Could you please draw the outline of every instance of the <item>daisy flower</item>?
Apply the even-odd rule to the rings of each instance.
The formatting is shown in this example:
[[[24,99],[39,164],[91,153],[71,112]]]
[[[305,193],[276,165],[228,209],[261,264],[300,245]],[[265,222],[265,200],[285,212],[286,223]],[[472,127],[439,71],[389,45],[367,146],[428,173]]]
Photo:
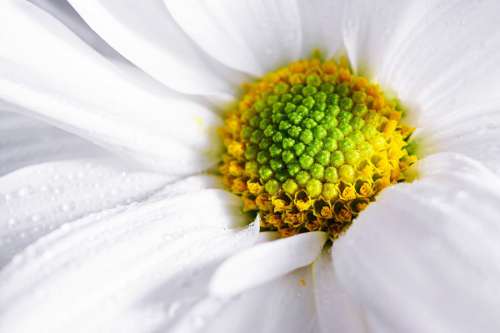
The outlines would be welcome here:
[[[500,328],[500,158],[500,99],[496,94],[500,87],[500,2],[493,0],[464,1],[264,0],[93,0],[39,1],[4,0],[0,5],[0,332],[498,332]]]

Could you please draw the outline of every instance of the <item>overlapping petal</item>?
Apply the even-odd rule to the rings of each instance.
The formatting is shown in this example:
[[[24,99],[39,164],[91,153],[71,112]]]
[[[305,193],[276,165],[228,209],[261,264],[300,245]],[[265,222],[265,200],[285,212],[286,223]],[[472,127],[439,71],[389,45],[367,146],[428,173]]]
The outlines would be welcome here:
[[[246,290],[277,278],[286,274],[298,268],[303,267],[313,262],[320,253],[327,239],[326,233],[322,232],[310,232],[291,237],[259,244],[230,258],[221,265],[215,273],[210,286],[211,291],[215,296],[224,297],[234,296]]]
[[[76,34],[100,53],[116,61],[123,62],[127,61],[116,51],[105,42],[95,31],[91,29],[66,0],[59,1],[47,0],[28,0],[35,4],[57,18],[72,30]]]
[[[498,223],[500,195],[500,179],[480,164],[460,155],[440,154],[425,159],[421,163],[422,174],[420,179],[411,184],[400,184],[384,191],[376,202],[367,208],[344,236],[334,243],[332,251],[334,278],[330,281],[339,283],[335,288],[347,296],[351,305],[363,309],[360,313],[363,324],[369,332],[418,332],[431,331],[454,332],[496,332],[500,326],[498,311],[500,307],[498,279],[500,275],[500,247],[497,240],[500,236],[500,227]],[[343,297],[331,299],[320,313],[328,312],[332,320],[340,321],[340,327],[349,327],[351,316],[344,316]]]
[[[57,20],[30,3],[9,0],[3,4],[0,14],[3,27],[0,32],[0,40],[3,46],[0,51],[0,97],[12,104],[18,105],[66,129],[141,161],[151,167],[175,174],[190,174],[209,168],[216,163],[218,147],[215,130],[219,126],[220,118],[205,106],[169,93],[116,66],[79,39]]]
[[[231,98],[235,90],[235,79],[241,80],[242,76],[211,59],[197,47],[177,25],[161,0],[133,1],[113,1],[91,0],[89,1],[70,1],[71,4],[96,32],[124,56],[160,82],[178,91],[191,94],[201,94],[226,99]]]
[[[205,275],[213,265],[231,253],[252,244],[258,232],[258,226],[242,227],[249,220],[239,212],[239,199],[225,192],[215,189],[205,189],[197,191],[191,186],[183,186],[190,189],[184,194],[163,193],[140,203],[127,205],[88,216],[65,226],[38,241],[16,256],[11,263],[0,272],[0,327],[2,331],[34,331],[42,329],[50,332],[129,331],[137,332],[158,330],[166,327],[177,318],[176,311],[184,312],[207,292]]]
[[[0,177],[19,168],[39,163],[72,159],[93,158],[100,158],[110,154],[106,151],[95,145],[76,136],[58,129],[43,122],[14,112],[4,111],[0,111]],[[8,109],[8,106],[0,102],[0,109]]]
[[[173,333],[215,332],[233,332],[246,333],[255,332],[270,333],[279,332],[302,333],[318,333],[318,320],[315,309],[312,273],[308,266],[294,271],[254,288],[246,290],[236,298],[228,299],[221,299],[211,296],[200,301],[188,312],[183,315],[177,325],[172,328]]]
[[[259,1],[245,0],[241,1],[221,0],[214,1],[180,0],[166,0],[165,3],[173,17],[184,31],[206,52],[223,63],[233,68],[258,76],[276,68],[300,57],[302,49],[302,42],[301,19],[297,0]]]
[[[500,3],[494,0],[478,1],[457,0],[444,2],[440,1],[360,1],[348,2],[343,25],[345,43],[350,60],[356,70],[369,75],[396,94],[408,108],[408,114],[411,124],[420,128],[419,137],[426,154],[444,151],[461,153],[486,163],[496,171],[500,170],[500,162],[498,158],[500,130],[498,115],[500,110],[500,102],[495,93],[500,87],[500,27],[496,14],[500,9]]]
[[[362,305],[355,302],[352,297],[341,285],[338,280],[338,275],[332,261],[332,254],[329,248],[325,250],[312,266],[314,282],[314,296],[316,308],[316,314],[318,322],[319,332],[324,333],[332,332],[361,333],[370,332],[365,323],[366,314]]]
[[[110,158],[88,158],[78,160],[54,161],[22,168],[0,178],[0,266],[6,264],[14,255],[39,238],[64,224],[93,213],[138,201],[144,200],[157,191],[161,190],[166,184],[172,181],[170,177],[164,175],[140,171]]]

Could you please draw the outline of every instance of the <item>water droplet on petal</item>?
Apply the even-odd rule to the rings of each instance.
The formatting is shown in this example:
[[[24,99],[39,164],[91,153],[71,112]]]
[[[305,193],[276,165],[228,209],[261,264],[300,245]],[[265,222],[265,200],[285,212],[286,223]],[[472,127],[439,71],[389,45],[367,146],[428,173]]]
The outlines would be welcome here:
[[[32,190],[30,188],[27,187],[19,189],[17,193],[19,197],[24,197],[29,195],[30,193],[31,195]]]
[[[169,307],[167,312],[169,317],[172,318],[176,315],[178,311],[181,306],[180,302],[173,302]]]
[[[199,316],[196,316],[193,320],[193,325],[196,329],[200,329],[205,325],[205,321],[203,317]]]

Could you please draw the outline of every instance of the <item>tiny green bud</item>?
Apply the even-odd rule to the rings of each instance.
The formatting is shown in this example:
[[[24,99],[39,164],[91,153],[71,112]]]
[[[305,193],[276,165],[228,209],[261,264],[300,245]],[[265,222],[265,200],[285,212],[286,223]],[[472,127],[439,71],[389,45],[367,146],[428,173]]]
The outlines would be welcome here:
[[[317,163],[316,163],[312,165],[310,169],[310,173],[313,178],[321,180],[323,178],[324,174],[324,167],[321,165]]]
[[[325,180],[332,183],[336,183],[338,179],[338,175],[337,170],[335,167],[327,167],[325,170],[324,174]]]
[[[331,155],[330,151],[326,150],[322,150],[316,154],[315,158],[318,163],[324,166],[328,165],[330,163],[330,159]]]
[[[298,186],[296,182],[294,180],[290,179],[289,179],[285,181],[282,186],[284,191],[289,194],[292,195],[298,190]]]
[[[311,130],[307,129],[305,129],[300,135],[300,139],[303,143],[307,144],[312,142],[314,138],[313,132]]]
[[[278,144],[274,144],[269,148],[269,152],[272,157],[275,157],[280,155],[282,151],[282,149]]]
[[[269,164],[272,170],[275,171],[282,169],[283,165],[282,161],[281,161],[277,159],[274,159],[270,161]]]
[[[323,147],[326,151],[331,152],[335,151],[337,148],[337,140],[336,140],[332,137],[329,137],[325,138]]]
[[[301,185],[305,185],[310,178],[310,176],[308,172],[304,171],[299,171],[301,172],[298,172],[295,178],[298,184]]]
[[[269,154],[265,151],[260,151],[257,156],[257,159],[258,163],[263,164],[265,164],[269,159]]]
[[[267,181],[264,187],[266,191],[270,194],[274,194],[278,192],[280,188],[280,186],[277,180],[272,179],[268,181]]]
[[[311,167],[314,162],[314,160],[311,156],[307,155],[303,155],[299,157],[299,162],[302,168],[307,170],[308,169]]]
[[[269,179],[272,175],[272,170],[267,166],[262,166],[259,170],[259,174],[262,179],[265,180]]]
[[[352,183],[353,180],[355,176],[355,172],[354,168],[350,165],[349,164],[345,164],[341,166],[338,171],[341,179],[342,180],[347,183]]]
[[[287,163],[291,162],[294,158],[295,157],[293,153],[289,150],[285,150],[282,154],[282,158],[283,162]]]
[[[292,148],[294,146],[295,142],[296,141],[292,138],[284,138],[282,142],[282,147],[285,149]]]
[[[306,147],[303,143],[300,142],[296,144],[295,143],[294,148],[295,152],[297,156],[299,156],[304,152]]]
[[[301,168],[299,164],[297,163],[292,163],[288,165],[288,173],[292,176],[294,176],[301,171]]]
[[[306,185],[306,190],[307,194],[311,197],[316,197],[320,195],[322,191],[322,182],[316,179],[312,179],[308,181]]]
[[[344,156],[342,152],[338,150],[332,153],[331,160],[332,165],[336,167],[339,167],[344,164]]]
[[[323,196],[326,200],[330,200],[336,198],[338,195],[338,191],[336,185],[332,183],[324,183],[323,186],[322,194]]]

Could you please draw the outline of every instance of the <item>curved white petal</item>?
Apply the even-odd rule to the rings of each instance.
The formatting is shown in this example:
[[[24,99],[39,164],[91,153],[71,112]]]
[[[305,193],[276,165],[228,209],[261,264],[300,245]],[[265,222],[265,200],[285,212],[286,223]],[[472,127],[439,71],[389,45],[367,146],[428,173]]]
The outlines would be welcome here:
[[[345,6],[341,20],[342,32],[347,53],[353,69],[357,72],[374,78],[391,87],[391,81],[386,82],[384,75],[387,71],[386,67],[394,64],[393,53],[397,52],[403,43],[409,38],[424,16],[428,15],[430,4],[438,1],[401,1],[379,0],[373,1],[355,0],[353,1],[343,1]]]
[[[415,125],[421,128],[420,135],[423,147],[428,153],[443,151],[451,151],[467,155],[484,162],[496,170],[500,172],[500,161],[498,157],[500,133],[500,101],[496,93],[500,87],[500,25],[496,14],[500,9],[500,2],[492,0],[473,2],[462,0],[443,3],[442,1],[418,2],[418,6],[425,6],[424,10],[412,9],[411,19],[405,20],[402,26],[411,27],[410,34],[393,52],[385,55],[384,65],[379,68],[380,80],[393,88],[401,98],[411,109],[409,113]]]
[[[500,173],[500,98],[496,101],[486,102],[478,102],[477,108],[470,108],[459,114],[451,115],[445,119],[440,120],[434,124],[427,125],[419,130],[416,139],[420,144],[420,148],[423,154],[429,154],[444,151],[460,153],[481,161],[497,173]]]
[[[0,267],[13,257],[12,256],[37,239],[64,224],[89,214],[112,208],[147,198],[170,182],[171,178],[164,175],[137,171],[116,160],[92,158],[79,160],[57,161],[31,166],[17,170],[0,178]]]
[[[98,0],[80,1],[69,0],[71,4],[96,32],[124,56],[159,81],[172,88],[185,93],[211,95],[218,95],[226,99],[232,97],[234,80],[236,73],[230,73],[228,69],[212,60],[202,52],[197,47],[176,24],[161,0],[150,0],[138,2],[133,0],[125,1],[121,0],[109,1]]]
[[[500,178],[478,163],[460,155],[438,154],[427,158],[421,162],[422,177],[412,184],[399,184],[384,191],[377,200],[364,211],[344,236],[334,243],[332,252],[335,276],[345,293],[352,296],[352,301],[363,307],[366,312],[364,319],[369,331],[388,332],[427,332],[431,331],[450,332],[497,332],[500,327],[498,312],[500,308],[500,288],[497,281],[500,277],[500,226],[498,222],[500,195]]]
[[[236,298],[223,300],[211,297],[199,302],[195,307],[181,318],[179,323],[171,330],[175,333],[192,333],[196,332],[213,333],[223,332],[254,333],[273,333],[277,332],[298,333],[316,333],[318,330],[311,276],[311,268],[305,267],[294,271],[279,278],[255,288],[245,291]]]
[[[0,50],[0,98],[33,111],[37,115],[80,135],[125,154],[130,155],[154,168],[177,174],[189,174],[207,169],[216,163],[219,146],[215,131],[220,124],[220,119],[216,114],[200,104],[165,93],[127,73],[123,68],[118,68],[74,35],[61,23],[40,9],[27,2],[5,1],[0,16],[3,27],[0,31],[0,41],[3,46]]]
[[[258,76],[298,58],[301,53],[302,44],[301,21],[297,0],[257,1],[248,0],[240,1],[223,0],[209,1],[187,0],[164,0],[166,5],[174,18],[185,32],[206,52],[223,63],[233,68]]]
[[[439,0],[419,1],[394,1],[384,0],[372,1],[356,0],[347,3],[343,26],[345,42],[350,60],[356,70],[369,75],[396,94],[409,109],[408,114],[412,125],[420,128],[419,135],[423,149],[427,154],[442,151],[451,151],[463,154],[486,163],[496,170],[500,171],[500,161],[498,157],[500,137],[500,101],[496,93],[500,88],[500,24],[496,15],[500,10],[500,3],[494,0],[476,1],[456,0],[444,2]]]
[[[337,274],[332,262],[331,252],[330,249],[324,251],[318,259],[313,263],[313,280],[315,301],[319,332],[324,333],[336,332],[355,333],[361,333],[368,332],[364,319],[365,314],[362,306],[353,302],[351,295],[347,293],[339,284]]]
[[[310,0],[306,1],[298,1],[301,18],[303,35],[302,42],[303,46],[302,57],[307,57],[311,55],[311,51],[318,49],[324,52],[327,57],[344,53],[344,49],[342,25],[342,20],[344,16],[345,4],[345,0]]]
[[[76,34],[100,53],[116,61],[126,62],[126,60],[112,48],[98,35],[90,28],[69,4],[66,0],[52,1],[54,0],[28,0],[41,8],[42,8],[57,18],[67,26]]]
[[[49,125],[43,122],[12,112],[0,111],[0,176],[22,167],[45,162],[73,159],[103,157],[111,154],[97,146],[78,137]],[[0,110],[5,109],[2,105],[0,100]]]
[[[311,232],[256,245],[251,248],[231,257],[218,268],[211,281],[210,288],[212,294],[221,297],[228,297],[236,295],[247,289],[254,287],[277,278],[296,269],[310,264],[320,253],[323,246],[327,239],[327,235],[322,232]]]
[[[213,189],[207,189],[176,196],[158,196],[142,203],[120,207],[89,216],[62,227],[27,248],[0,272],[0,330],[10,332],[46,331],[55,332],[93,332],[97,331],[116,332],[141,332],[162,331],[176,316],[176,311],[186,312],[182,302],[188,305],[206,292],[206,284],[193,287],[201,294],[193,293],[190,282],[204,283],[196,274],[206,274],[208,268],[230,254],[251,244],[257,235],[258,227],[254,223],[248,228],[235,227],[248,219],[240,213],[240,199],[224,191]]]
[[[412,32],[391,59],[386,60],[391,65],[384,69],[384,82],[388,82],[398,93],[403,100],[420,112],[417,116],[422,127],[430,126],[434,123],[439,123],[442,128],[448,119],[452,119],[461,113],[471,115],[486,102],[496,99],[494,93],[500,84],[500,73],[498,57],[500,50],[500,41],[499,24],[496,14],[500,8],[500,3],[493,0],[474,2],[462,0],[445,2],[431,1],[426,15],[420,18]]]

